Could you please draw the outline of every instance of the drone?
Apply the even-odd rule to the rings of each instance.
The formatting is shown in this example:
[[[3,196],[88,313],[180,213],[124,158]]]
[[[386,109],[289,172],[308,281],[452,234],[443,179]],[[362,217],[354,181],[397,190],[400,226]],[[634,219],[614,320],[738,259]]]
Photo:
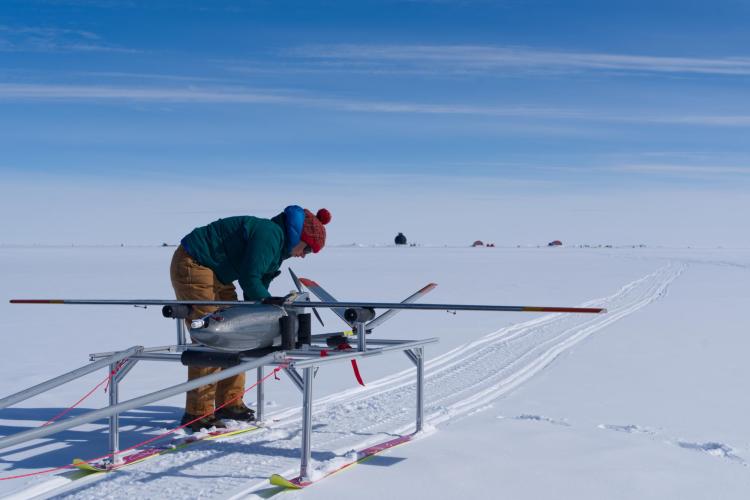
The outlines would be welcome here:
[[[438,285],[431,282],[399,303],[338,301],[319,284],[310,279],[299,278],[290,267],[290,274],[297,290],[283,297],[271,297],[258,301],[143,300],[32,299],[10,299],[11,304],[69,304],[92,305],[126,305],[139,307],[162,306],[163,316],[180,320],[190,317],[193,306],[213,306],[219,309],[189,322],[189,334],[194,342],[219,351],[230,352],[245,352],[279,347],[289,349],[296,345],[309,344],[311,339],[310,315],[304,311],[311,308],[319,322],[324,325],[317,309],[322,308],[330,309],[351,329],[315,335],[315,340],[324,341],[331,346],[341,345],[348,337],[363,331],[367,334],[402,310],[440,310],[454,313],[458,311],[487,311],[567,313],[605,313],[607,309],[599,308],[450,304],[414,303]],[[311,292],[319,301],[309,300]],[[378,309],[386,311],[377,316]],[[303,291],[304,286],[310,293]]]

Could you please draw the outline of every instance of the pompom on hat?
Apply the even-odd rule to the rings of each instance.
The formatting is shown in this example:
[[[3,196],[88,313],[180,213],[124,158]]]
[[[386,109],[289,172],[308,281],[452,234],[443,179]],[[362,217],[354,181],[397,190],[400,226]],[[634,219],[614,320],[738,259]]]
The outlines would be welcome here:
[[[307,209],[304,210],[305,216],[301,237],[301,239],[311,248],[314,253],[317,253],[325,246],[326,232],[324,225],[329,223],[332,217],[330,212],[326,208],[321,208],[315,215]]]

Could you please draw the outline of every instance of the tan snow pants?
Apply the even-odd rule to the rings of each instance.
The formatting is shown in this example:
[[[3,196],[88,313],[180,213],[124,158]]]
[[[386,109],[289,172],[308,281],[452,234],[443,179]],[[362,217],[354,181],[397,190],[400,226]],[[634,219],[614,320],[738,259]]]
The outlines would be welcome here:
[[[170,276],[177,300],[237,300],[237,294],[234,285],[221,283],[211,269],[201,265],[192,258],[184,248],[180,245],[174,253],[170,268]],[[243,373],[209,385],[202,386],[187,393],[186,402],[186,413],[197,416],[206,414],[213,411],[215,407],[242,394],[245,387],[245,374]],[[188,367],[188,380],[192,380],[221,370],[221,368],[203,367]],[[196,319],[212,312],[218,308],[207,306],[193,306],[191,314],[186,322],[189,324],[191,319]],[[238,406],[242,404],[242,400],[238,399],[232,406]]]

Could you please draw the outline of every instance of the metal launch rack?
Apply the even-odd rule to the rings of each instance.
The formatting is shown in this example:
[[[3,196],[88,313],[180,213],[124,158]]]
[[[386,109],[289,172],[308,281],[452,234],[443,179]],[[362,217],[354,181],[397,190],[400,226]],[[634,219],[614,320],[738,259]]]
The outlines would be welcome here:
[[[0,409],[16,404],[105,367],[111,371],[108,406],[48,425],[0,438],[0,450],[105,418],[109,419],[109,450],[113,465],[120,463],[119,417],[121,413],[251,370],[256,370],[258,383],[256,389],[257,405],[256,418],[261,424],[264,418],[264,368],[283,369],[302,394],[302,436],[300,467],[300,478],[309,479],[312,443],[313,380],[316,368],[337,362],[375,356],[398,351],[403,352],[416,367],[416,432],[422,431],[424,410],[424,346],[439,339],[406,340],[367,339],[367,322],[373,318],[367,315],[367,310],[362,310],[364,317],[353,322],[355,335],[347,339],[356,341],[356,347],[344,350],[332,349],[325,344],[328,334],[311,335],[305,343],[297,342],[294,347],[285,349],[281,347],[236,353],[228,353],[211,348],[187,343],[183,319],[177,318],[177,343],[173,345],[153,347],[134,346],[121,351],[90,354],[89,364],[4,398],[0,399]],[[119,401],[119,385],[139,361],[185,362],[188,358],[203,359],[204,366],[222,366],[221,371],[125,401]]]
[[[312,439],[313,382],[315,369],[324,365],[400,351],[406,355],[416,367],[416,432],[422,431],[424,408],[424,346],[439,341],[435,338],[420,340],[393,340],[366,338],[375,328],[402,309],[572,313],[605,313],[604,308],[594,308],[412,303],[436,287],[434,283],[429,284],[399,303],[365,302],[339,302],[314,281],[298,277],[289,269],[298,292],[257,302],[217,301],[145,300],[14,299],[9,302],[20,304],[72,304],[145,306],[161,305],[163,316],[177,320],[177,339],[175,345],[145,348],[137,345],[122,351],[90,354],[91,363],[0,400],[0,409],[18,403],[102,368],[109,369],[109,406],[78,416],[0,438],[0,450],[105,418],[109,418],[109,467],[114,468],[121,462],[119,436],[119,414],[251,370],[257,372],[257,421],[264,420],[264,368],[271,367],[276,371],[283,369],[302,394],[302,431],[300,479],[309,480]],[[220,371],[126,401],[119,401],[119,385],[138,361],[160,361],[179,362],[188,366],[219,367]],[[311,314],[304,312],[309,308],[317,315],[316,308],[329,308],[351,327],[351,331],[311,335]],[[227,308],[191,322],[190,335],[197,344],[187,344],[184,319],[189,318],[192,306],[206,306]],[[321,301],[310,301],[308,292],[302,292],[302,284]],[[376,318],[375,309],[389,309]],[[351,348],[348,342],[355,339],[357,347]]]

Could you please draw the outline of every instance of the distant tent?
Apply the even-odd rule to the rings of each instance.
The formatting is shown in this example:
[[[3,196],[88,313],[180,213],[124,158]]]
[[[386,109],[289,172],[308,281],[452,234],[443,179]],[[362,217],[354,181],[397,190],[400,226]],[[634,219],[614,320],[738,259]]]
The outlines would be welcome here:
[[[396,245],[405,245],[407,244],[407,240],[404,234],[400,232],[399,232],[394,241]]]
[[[480,240],[476,240],[472,245],[472,247],[477,247],[484,246],[484,243]]]
[[[562,246],[562,242],[559,240],[555,240],[553,241],[548,243],[548,246],[551,247],[558,246]]]

